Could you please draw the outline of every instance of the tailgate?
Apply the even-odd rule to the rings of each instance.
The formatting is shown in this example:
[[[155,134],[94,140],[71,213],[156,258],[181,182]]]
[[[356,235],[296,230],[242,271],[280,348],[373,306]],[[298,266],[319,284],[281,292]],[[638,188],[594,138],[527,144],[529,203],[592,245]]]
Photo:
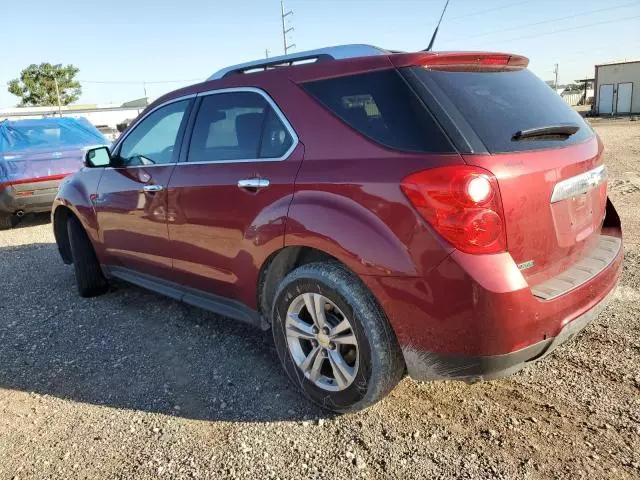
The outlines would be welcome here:
[[[564,148],[533,152],[523,152],[493,155],[464,155],[465,162],[487,169],[492,172],[498,180],[505,216],[508,250],[530,285],[534,286],[568,269],[597,246],[606,206],[606,170],[602,163],[602,148],[597,138],[593,138],[585,143]]]
[[[507,248],[530,286],[536,286],[572,267],[597,247],[606,207],[606,170],[603,165],[602,146],[592,129],[555,92],[527,69],[506,67],[476,66],[469,67],[412,68],[411,72],[439,102],[453,122],[449,128],[452,138],[464,138],[466,142],[456,142],[466,163],[489,170],[497,179],[504,211]]]

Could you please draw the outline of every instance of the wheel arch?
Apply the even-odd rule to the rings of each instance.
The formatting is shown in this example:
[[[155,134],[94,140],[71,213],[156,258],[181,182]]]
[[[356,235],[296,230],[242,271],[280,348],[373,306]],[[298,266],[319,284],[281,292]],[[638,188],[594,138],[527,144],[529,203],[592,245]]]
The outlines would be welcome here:
[[[51,216],[55,238],[63,260],[67,264],[72,263],[66,225],[70,216],[76,217],[83,227],[96,253],[99,257],[101,242],[96,215],[92,199],[95,195],[101,177],[104,170],[100,168],[92,168],[82,170],[64,179],[61,183],[56,197],[53,203]]]
[[[52,220],[54,235],[61,256],[65,264],[73,264],[67,228],[68,220],[73,217],[77,219],[84,229],[95,251],[96,248],[96,240],[97,228],[93,225],[92,218],[86,218],[80,211],[76,209],[76,206],[68,202],[61,202],[57,198],[53,205],[52,214]]]
[[[416,237],[415,232],[407,233],[407,229],[398,229],[396,225],[392,225],[374,210],[347,196],[331,192],[306,190],[297,193],[289,210],[286,228],[286,245],[298,245],[311,247],[323,251],[339,260],[357,275],[375,275],[418,276],[421,258],[416,258],[410,244]],[[407,221],[417,221],[415,214],[411,213]]]
[[[59,205],[55,209],[52,214],[54,235],[60,255],[64,263],[68,265],[73,263],[67,227],[68,219],[72,216],[77,217],[69,207],[63,205]]]
[[[273,298],[278,286],[284,277],[289,273],[300,266],[305,264],[324,261],[332,262],[340,264],[347,268],[339,259],[321,250],[312,247],[304,246],[285,246],[271,254],[265,261],[260,269],[258,278],[257,299],[257,304],[262,315],[267,319],[270,325],[270,316]]]

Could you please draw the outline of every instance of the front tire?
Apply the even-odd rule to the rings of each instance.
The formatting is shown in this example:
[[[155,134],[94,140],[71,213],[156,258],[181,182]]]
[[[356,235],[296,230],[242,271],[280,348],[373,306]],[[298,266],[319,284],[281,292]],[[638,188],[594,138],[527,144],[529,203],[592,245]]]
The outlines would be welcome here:
[[[387,395],[403,377],[405,370],[404,360],[395,335],[376,300],[359,278],[344,267],[335,263],[314,263],[301,266],[286,276],[276,292],[272,315],[273,322],[272,329],[277,352],[284,369],[290,378],[309,399],[326,409],[342,413],[360,410],[369,407]]]
[[[108,290],[108,283],[102,272],[101,268],[92,245],[80,221],[75,216],[70,216],[67,222],[67,230],[72,256],[79,295],[86,298],[100,295],[104,293]]]

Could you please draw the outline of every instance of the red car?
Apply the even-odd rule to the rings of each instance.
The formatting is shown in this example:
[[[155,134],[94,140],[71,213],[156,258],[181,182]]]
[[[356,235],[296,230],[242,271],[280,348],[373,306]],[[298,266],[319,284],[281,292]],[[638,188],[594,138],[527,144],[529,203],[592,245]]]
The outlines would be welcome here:
[[[494,53],[400,53],[359,45],[329,48],[230,67],[212,76],[208,81],[167,94],[148,107],[112,147],[89,150],[84,169],[63,183],[54,204],[54,232],[63,261],[74,264],[80,295],[91,296],[106,292],[108,278],[117,277],[168,296],[271,331],[282,365],[295,384],[312,400],[326,408],[342,412],[365,408],[385,396],[406,373],[416,380],[450,379],[485,380],[508,375],[543,357],[584,328],[603,309],[620,276],[623,255],[620,220],[607,196],[607,173],[598,136],[558,95],[526,69],[529,60],[517,55]]]

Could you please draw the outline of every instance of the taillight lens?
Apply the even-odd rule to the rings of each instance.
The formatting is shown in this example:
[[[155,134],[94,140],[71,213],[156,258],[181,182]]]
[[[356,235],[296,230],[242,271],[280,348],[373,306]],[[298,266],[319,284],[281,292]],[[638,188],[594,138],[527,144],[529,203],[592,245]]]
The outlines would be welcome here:
[[[503,211],[497,181],[491,173],[481,168],[463,165],[437,168],[412,174],[404,179],[401,184],[401,189],[421,215],[448,241],[456,248],[464,252],[476,254],[496,253],[506,251],[506,237]]]

